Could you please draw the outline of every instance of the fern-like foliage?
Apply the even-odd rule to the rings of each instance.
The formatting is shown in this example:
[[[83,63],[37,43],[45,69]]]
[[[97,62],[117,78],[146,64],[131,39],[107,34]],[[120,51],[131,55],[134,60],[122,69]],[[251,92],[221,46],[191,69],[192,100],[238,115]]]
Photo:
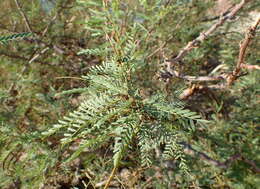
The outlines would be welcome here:
[[[186,169],[181,147],[177,142],[182,139],[177,137],[178,130],[186,127],[187,123],[192,122],[203,123],[204,121],[199,115],[186,109],[180,104],[178,100],[167,103],[163,95],[158,95],[143,99],[140,94],[138,89],[127,75],[130,73],[135,74],[129,66],[134,63],[134,59],[124,63],[111,60],[95,67],[92,67],[88,75],[83,77],[90,86],[84,91],[86,98],[75,111],[71,113],[62,120],[47,131],[43,133],[46,137],[60,131],[64,133],[61,142],[67,144],[80,139],[80,143],[77,149],[70,159],[77,157],[81,152],[87,148],[92,149],[97,148],[111,140],[114,140],[114,165],[117,166],[122,158],[126,155],[127,150],[131,148],[133,143],[137,141],[140,148],[140,155],[143,166],[152,164],[152,154],[154,149],[160,145],[165,144],[164,157],[168,158],[171,156],[181,160],[181,168]]]
[[[4,36],[0,36],[0,43],[5,44],[6,44],[10,41],[16,40],[20,40],[33,35],[31,32],[23,32],[25,33],[11,34],[13,35]]]
[[[164,146],[163,155],[166,159],[170,157],[180,160],[180,167],[187,172],[187,167],[181,146],[178,143],[184,139],[177,133],[188,131],[189,127],[197,124],[201,124],[205,122],[199,115],[185,108],[178,98],[169,100],[161,91],[153,91],[157,95],[147,96],[142,96],[140,86],[137,84],[135,76],[142,61],[138,55],[137,42],[138,37],[137,33],[142,29],[141,24],[135,24],[127,29],[130,29],[119,37],[118,30],[118,19],[123,13],[117,10],[121,5],[118,1],[113,2],[109,8],[100,1],[86,3],[82,2],[85,5],[92,6],[96,8],[90,11],[92,15],[96,15],[89,18],[86,28],[93,33],[93,37],[97,37],[100,41],[106,39],[104,51],[99,48],[92,49],[87,49],[81,52],[93,55],[103,55],[105,60],[101,65],[97,65],[89,69],[88,75],[81,77],[85,80],[87,87],[79,89],[86,98],[81,103],[77,109],[66,116],[56,124],[43,133],[44,136],[49,136],[60,132],[63,136],[61,141],[64,146],[76,141],[80,141],[76,150],[68,160],[71,160],[78,156],[84,150],[98,148],[112,140],[114,156],[113,155],[114,167],[118,167],[122,159],[131,151],[139,151],[142,165],[149,166],[153,163],[154,151],[156,148]],[[111,17],[112,12],[117,12],[117,15]],[[107,24],[108,20],[111,25]],[[113,54],[106,54],[110,52]],[[136,150],[136,143],[138,147]]]

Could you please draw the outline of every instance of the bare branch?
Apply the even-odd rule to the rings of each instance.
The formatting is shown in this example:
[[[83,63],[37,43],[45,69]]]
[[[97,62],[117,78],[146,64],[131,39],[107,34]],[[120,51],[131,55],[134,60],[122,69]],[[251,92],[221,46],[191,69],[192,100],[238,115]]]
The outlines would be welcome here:
[[[209,81],[217,81],[224,80],[225,78],[225,77],[221,75],[219,76],[178,76],[178,78],[179,78],[190,81],[204,82]]]
[[[222,83],[220,84],[205,85],[197,84],[193,84],[188,88],[183,91],[179,96],[180,99],[183,100],[184,100],[193,95],[194,93],[199,92],[204,90],[204,91],[209,89],[213,90],[214,89],[223,90],[227,89],[226,85]]]
[[[207,31],[203,32],[195,39],[187,44],[179,53],[176,57],[166,62],[168,72],[172,73],[171,65],[181,61],[193,48],[198,47],[199,44],[208,38],[210,34],[214,32],[217,28],[224,24],[226,20],[230,19],[236,15],[239,10],[246,4],[246,0],[242,0],[239,4],[235,5],[232,10],[228,14],[224,16],[220,16],[218,22],[211,26]]]
[[[257,27],[260,22],[260,16],[256,21],[253,26],[250,27],[247,32],[246,32],[244,41],[241,43],[240,48],[238,60],[236,64],[236,66],[232,73],[228,79],[228,85],[232,85],[235,80],[237,79],[242,67],[246,67],[244,63],[245,56],[246,52],[246,50],[250,42],[253,38],[255,36],[255,32]]]
[[[32,33],[33,33],[32,29],[29,23],[29,21],[27,17],[23,11],[19,2],[17,1],[19,0],[15,0],[16,5],[25,22],[27,29]]]
[[[14,0],[17,7],[25,22],[26,26],[31,33],[34,33],[30,25],[29,20],[26,15],[22,9],[20,4],[18,0]],[[50,46],[49,47],[54,49],[57,53],[62,54],[64,54],[64,51],[60,48],[55,45],[48,45],[46,44],[42,41],[38,39],[34,41],[36,41],[39,44],[44,44],[44,49],[46,46]],[[43,32],[42,36],[44,36],[47,32],[49,28],[54,21],[57,17],[58,13],[57,13],[50,22],[47,26]],[[60,7],[59,12],[61,9]]]
[[[0,55],[4,55],[3,56],[15,59],[19,59],[24,61],[28,61],[29,63],[30,59],[28,58],[23,56],[17,55],[13,53],[9,53],[2,51],[0,51]],[[43,65],[51,65],[47,62],[46,62],[39,60],[37,60],[35,61]]]
[[[229,157],[226,161],[222,162],[214,159],[210,157],[206,154],[202,152],[200,152],[194,149],[191,145],[184,142],[180,143],[184,146],[184,152],[187,154],[194,156],[196,156],[202,160],[208,162],[208,163],[220,168],[228,168],[234,161],[239,160],[243,161],[248,164],[250,165],[254,172],[259,173],[260,173],[260,168],[258,168],[255,162],[251,160],[249,160],[245,158],[241,154],[237,153]]]
[[[260,66],[258,65],[253,65],[241,64],[241,68],[247,69],[250,70],[260,70]]]
[[[166,73],[161,73],[161,77],[165,80],[174,77],[182,79],[193,82],[200,82],[223,81],[227,81],[224,83],[222,82],[216,85],[205,85],[207,84],[202,85],[194,84],[185,90],[180,96],[181,99],[185,99],[187,98],[196,92],[206,89],[225,89],[229,86],[238,78],[247,74],[239,74],[242,68],[253,70],[251,69],[255,69],[259,70],[260,67],[256,65],[248,65],[244,64],[245,53],[248,46],[255,34],[256,29],[260,21],[260,18],[258,18],[254,25],[249,28],[244,40],[240,46],[240,50],[238,60],[235,67],[234,71],[230,74],[224,74],[217,76],[186,76],[181,73],[176,71],[172,69],[172,66],[179,64],[179,65],[183,64],[181,60],[194,48],[199,46],[201,42],[207,39],[211,33],[212,33],[227,20],[232,18],[245,4],[248,1],[242,0],[240,3],[233,7],[231,11],[224,16],[220,16],[218,22],[211,26],[206,32],[202,32],[197,38],[187,44],[179,53],[179,54],[172,59],[165,62],[166,67]]]
[[[30,64],[35,60],[41,55],[44,54],[48,49],[49,51],[49,47],[46,47],[38,53],[33,57],[32,57],[28,63],[29,64]]]

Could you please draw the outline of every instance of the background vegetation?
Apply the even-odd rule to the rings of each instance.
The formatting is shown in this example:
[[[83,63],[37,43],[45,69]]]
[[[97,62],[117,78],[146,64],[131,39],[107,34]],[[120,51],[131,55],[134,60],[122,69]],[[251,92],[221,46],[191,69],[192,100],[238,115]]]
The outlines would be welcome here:
[[[259,117],[260,113],[259,34],[259,2],[232,0],[223,8],[212,0],[111,0],[43,0],[35,1],[1,0],[0,5],[2,9],[0,19],[0,104],[0,160],[1,164],[0,179],[0,188],[102,188],[109,184],[111,188],[256,188],[260,183],[259,176]],[[224,18],[228,18],[208,35],[206,31]],[[185,56],[178,58],[190,42],[194,42]],[[233,17],[228,17],[233,10],[233,5],[242,5]],[[240,57],[243,46],[246,51],[245,58]],[[247,39],[251,42],[244,46]],[[206,39],[195,41],[206,36]]]

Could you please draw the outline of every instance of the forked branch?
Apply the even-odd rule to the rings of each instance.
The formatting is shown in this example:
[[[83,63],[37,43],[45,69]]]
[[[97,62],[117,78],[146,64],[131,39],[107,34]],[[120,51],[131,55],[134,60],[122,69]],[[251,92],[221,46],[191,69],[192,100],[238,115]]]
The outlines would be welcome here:
[[[184,99],[192,95],[196,91],[203,90],[201,89],[207,88],[224,89],[231,85],[238,78],[245,75],[241,75],[240,72],[242,68],[249,69],[255,69],[259,70],[260,67],[256,65],[246,65],[244,62],[246,49],[254,36],[258,25],[260,21],[260,18],[258,18],[254,25],[249,28],[245,38],[240,47],[239,55],[238,60],[234,69],[232,73],[228,74],[224,74],[216,76],[188,76],[173,70],[173,66],[177,64],[181,66],[184,64],[182,60],[192,49],[197,47],[204,41],[219,27],[225,23],[228,19],[232,19],[238,12],[248,1],[246,0],[241,0],[241,2],[233,7],[231,10],[224,15],[219,16],[219,20],[206,31],[201,33],[197,38],[187,44],[175,57],[171,59],[166,61],[166,73],[162,73],[161,76],[162,79],[168,79],[174,77],[193,82],[199,82],[224,81],[217,85],[193,85],[182,93],[180,98]]]
[[[173,63],[174,64],[175,64],[179,62],[194,48],[199,46],[199,44],[208,38],[210,34],[212,34],[216,29],[222,25],[229,19],[233,18],[237,13],[246,3],[247,2],[246,0],[242,0],[239,4],[235,5],[230,12],[224,16],[220,16],[219,20],[206,31],[201,33],[197,38],[187,44],[179,53],[176,57],[172,59],[167,61],[167,71],[172,74],[173,74],[171,67]]]
[[[237,78],[242,68],[252,68],[259,69],[259,66],[254,66],[252,65],[248,67],[246,65],[244,62],[245,57],[246,53],[246,50],[249,45],[250,41],[254,38],[257,27],[259,25],[260,21],[260,16],[256,21],[253,26],[249,27],[245,35],[245,38],[242,42],[240,46],[239,54],[235,69],[234,69],[232,73],[228,79],[228,85],[234,84],[233,83]]]

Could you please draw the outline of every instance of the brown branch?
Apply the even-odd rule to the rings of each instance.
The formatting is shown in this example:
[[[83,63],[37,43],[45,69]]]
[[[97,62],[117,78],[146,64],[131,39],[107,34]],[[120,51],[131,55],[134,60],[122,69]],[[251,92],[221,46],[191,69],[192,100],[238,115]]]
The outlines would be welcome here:
[[[30,25],[29,20],[26,15],[22,9],[22,8],[18,0],[14,0],[19,11],[23,18],[28,29],[31,33],[34,33]],[[46,48],[45,48],[39,53],[35,56],[33,57],[29,60],[29,64],[30,64],[42,54],[47,50],[50,48],[48,47]],[[28,64],[26,64],[22,70],[21,76],[24,72],[25,72],[28,66]]]
[[[255,162],[251,160],[249,160],[243,157],[241,154],[237,153],[229,157],[226,161],[222,162],[214,159],[210,157],[206,154],[202,152],[195,150],[191,145],[184,142],[180,143],[184,146],[184,152],[187,154],[194,156],[196,156],[202,160],[207,161],[205,162],[209,162],[208,163],[220,168],[228,168],[234,161],[239,160],[240,160],[250,165],[254,172],[259,173],[260,173],[260,168],[258,168]]]
[[[212,33],[219,27],[224,24],[226,20],[230,19],[236,15],[239,10],[246,4],[246,0],[242,0],[239,4],[235,5],[231,11],[226,15],[219,18],[218,22],[211,26],[207,31],[203,32],[195,39],[187,44],[179,53],[176,57],[166,62],[167,67],[167,71],[173,75],[171,66],[181,61],[193,48],[198,47],[200,43],[207,39],[211,33]]]
[[[26,15],[22,9],[22,8],[18,0],[14,0],[19,11],[25,22],[26,26],[31,33],[34,33],[30,25],[29,20]],[[64,51],[60,48],[55,45],[48,45],[42,41],[38,39],[36,40],[35,41],[39,44],[44,44],[44,49],[47,46],[54,49],[57,53],[62,54],[64,54]],[[53,18],[47,26],[43,32],[42,36],[44,36],[47,32],[49,28],[53,23],[55,19],[56,19],[58,14],[62,9],[61,7],[58,12]]]
[[[223,13],[222,14],[222,15],[215,16],[210,18],[205,18],[201,21],[204,22],[213,21],[218,19],[222,16],[224,16],[228,14],[229,12],[230,14],[230,10],[229,9]]]
[[[173,37],[172,35],[169,39],[168,39],[159,47],[149,55],[145,58],[148,59],[155,55],[155,54],[163,49]],[[181,23],[185,20],[185,16],[183,16],[176,25],[174,29],[173,28],[172,33],[181,27]],[[150,29],[149,34],[151,34],[151,30]]]
[[[239,156],[241,155],[237,155],[237,154],[232,156],[226,161],[225,162],[221,162],[210,157],[206,154],[202,152],[200,152],[192,148],[192,146],[188,144],[184,144],[185,149],[184,150],[185,153],[193,156],[197,156],[198,158],[207,162],[208,162],[208,163],[221,168],[227,168],[228,164],[227,162],[231,162],[229,161],[228,160],[232,159],[233,161],[241,157]]]
[[[221,17],[219,21],[208,30],[207,32],[203,33],[197,38],[191,42],[185,47],[184,47],[176,57],[171,60],[166,62],[167,68],[167,72],[161,74],[161,78],[166,79],[173,77],[175,77],[189,81],[196,82],[202,82],[219,81],[224,80],[226,81],[225,85],[223,82],[217,85],[192,85],[184,91],[180,96],[181,99],[186,99],[190,96],[199,91],[206,89],[225,89],[229,86],[238,78],[246,74],[239,74],[242,68],[253,70],[251,69],[255,69],[259,70],[260,66],[256,65],[248,65],[244,64],[245,53],[248,46],[250,42],[255,35],[255,32],[260,21],[260,16],[257,20],[254,25],[249,28],[244,40],[240,46],[239,57],[236,66],[234,70],[231,74],[223,74],[215,77],[209,76],[184,76],[180,73],[172,69],[172,64],[177,64],[175,63],[181,64],[181,59],[191,50],[196,47],[196,43],[198,44],[203,41],[218,27],[223,24],[225,20],[232,17],[242,8],[246,1],[241,1],[240,4],[236,5],[234,9],[228,14],[224,17]]]
[[[214,89],[223,90],[228,88],[225,87],[227,86],[222,83],[223,84],[217,84],[207,85],[193,84],[188,88],[183,91],[179,96],[180,99],[183,100],[184,100],[191,96],[195,93],[202,91],[208,90],[209,89],[213,90]]]
[[[65,55],[65,51],[59,47],[55,45],[51,44],[47,44],[47,43],[39,39],[32,39],[26,38],[23,40],[27,41],[25,42],[36,43],[43,48],[48,47],[52,49],[59,54],[63,55],[64,53]]]
[[[23,60],[24,61],[28,61],[29,63],[30,59],[23,56],[20,56],[12,53],[8,53],[3,51],[0,51],[0,55],[2,55],[10,58]],[[35,62],[37,62],[44,65],[49,65],[49,63],[38,60]]]
[[[64,1],[60,4],[59,2],[60,6],[58,6],[58,9],[55,15],[54,16],[47,25],[45,29],[43,31],[41,37],[44,37],[47,33],[50,28],[55,22],[55,21],[58,17],[58,16],[65,7],[68,2],[69,1]]]
[[[241,64],[241,68],[247,69],[250,70],[260,70],[260,66],[258,65],[253,65]]]
[[[19,2],[17,1],[19,0],[14,0],[19,11],[25,22],[27,29],[32,33],[33,33],[32,29],[29,23],[29,21],[27,17],[23,11]]]
[[[1,55],[11,58],[23,60],[27,61],[30,59],[25,58],[25,57],[13,54],[10,54],[6,52],[0,51],[0,55]]]
[[[221,75],[219,76],[179,76],[177,77],[188,81],[206,82],[209,81],[217,81],[224,80],[225,78],[225,77]]]
[[[217,85],[213,85],[209,86],[205,85],[192,85],[188,88],[184,90],[182,94],[179,97],[182,99],[186,99],[192,95],[196,92],[203,90],[207,88],[216,89],[227,89],[227,86],[229,86],[233,84],[236,79],[240,77],[246,75],[244,74],[240,74],[242,68],[248,69],[251,70],[255,69],[260,70],[260,66],[256,65],[246,65],[244,62],[246,50],[250,42],[253,38],[255,36],[255,32],[259,23],[260,23],[260,16],[256,21],[253,26],[249,27],[248,30],[245,35],[245,38],[241,44],[238,59],[236,65],[236,66],[231,74],[225,75],[225,74],[218,76],[213,77],[205,76],[196,76],[198,77],[192,76],[180,76],[173,71],[171,72],[176,74],[174,76],[183,79],[190,81],[215,81],[226,80],[226,84],[220,83],[222,84]],[[173,75],[172,74],[168,74],[168,76],[173,76]]]
[[[252,167],[254,171],[254,172],[259,173],[260,173],[260,168],[258,168],[255,162],[251,160],[249,160],[242,156],[241,159],[246,163],[252,166]]]
[[[58,13],[55,14],[55,15],[48,24],[42,33],[42,37],[44,37],[48,31],[51,26],[52,26],[54,22],[57,18],[58,17]]]
[[[30,61],[33,61],[39,57],[39,55],[37,55],[31,59],[27,58],[23,56],[20,56],[15,54],[9,53],[2,51],[0,51],[0,56],[2,55],[9,58],[22,60],[27,62],[23,67],[21,73],[19,77],[19,79],[21,79],[20,77],[22,76],[27,69],[29,64],[30,64]],[[8,91],[11,92],[14,88],[15,86],[15,82],[13,82],[10,86]],[[38,60],[35,61],[37,62],[44,65],[49,65],[49,63]]]
[[[30,64],[37,59],[40,55],[44,54],[48,49],[49,51],[49,47],[46,47],[43,49],[29,60],[28,64]]]
[[[242,67],[246,67],[244,63],[245,56],[246,52],[246,50],[251,40],[254,38],[256,29],[258,25],[260,22],[260,16],[256,21],[253,26],[249,27],[249,28],[245,35],[245,39],[243,41],[240,46],[239,54],[235,69],[234,69],[232,73],[228,79],[227,83],[229,84],[227,85],[232,85],[235,80],[237,79]]]

